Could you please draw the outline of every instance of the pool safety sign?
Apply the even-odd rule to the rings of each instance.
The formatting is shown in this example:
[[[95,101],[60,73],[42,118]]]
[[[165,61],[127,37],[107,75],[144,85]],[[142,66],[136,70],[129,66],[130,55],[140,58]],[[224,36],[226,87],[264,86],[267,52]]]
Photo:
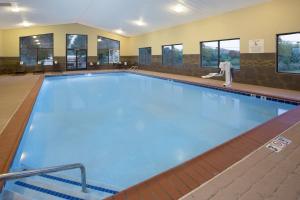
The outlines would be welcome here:
[[[254,40],[249,40],[249,53],[264,53],[264,39],[252,39]]]
[[[269,149],[275,152],[279,152],[284,149],[287,145],[289,145],[292,141],[288,139],[283,136],[278,136],[265,146]]]

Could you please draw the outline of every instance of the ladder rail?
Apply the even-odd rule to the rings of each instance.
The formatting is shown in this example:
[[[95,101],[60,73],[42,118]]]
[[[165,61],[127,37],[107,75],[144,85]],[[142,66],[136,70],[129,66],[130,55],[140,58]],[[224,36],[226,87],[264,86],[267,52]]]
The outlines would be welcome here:
[[[50,173],[75,169],[79,168],[81,173],[81,182],[82,190],[85,194],[87,191],[86,174],[86,170],[83,164],[79,163],[74,163],[76,164],[70,164],[58,166],[49,167],[36,169],[31,170],[27,170],[18,172],[12,172],[4,174],[0,174],[0,181],[4,181],[17,179],[29,177],[39,175]]]
[[[138,66],[133,66],[128,70],[138,70]]]

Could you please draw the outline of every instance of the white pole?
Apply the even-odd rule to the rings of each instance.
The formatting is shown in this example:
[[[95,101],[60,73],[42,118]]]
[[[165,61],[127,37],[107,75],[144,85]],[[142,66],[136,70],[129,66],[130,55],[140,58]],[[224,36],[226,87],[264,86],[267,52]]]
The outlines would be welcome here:
[[[225,81],[224,86],[227,87],[231,87],[232,83],[231,68],[231,63],[229,62],[225,62],[225,68],[224,66],[225,70]]]

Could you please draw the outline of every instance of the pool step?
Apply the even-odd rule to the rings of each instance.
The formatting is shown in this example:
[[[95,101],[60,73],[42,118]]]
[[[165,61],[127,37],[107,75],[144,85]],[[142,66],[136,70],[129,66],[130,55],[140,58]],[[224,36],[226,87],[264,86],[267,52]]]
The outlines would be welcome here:
[[[1,193],[0,198],[2,200],[31,200],[27,198],[25,198],[25,197],[21,195],[16,192],[14,192],[9,190],[5,190]]]
[[[30,199],[43,199],[56,200],[61,199],[59,200],[66,199],[79,200],[83,199],[85,200],[96,199],[94,200],[100,199],[104,199],[118,192],[115,190],[88,184],[87,186],[88,190],[88,193],[83,193],[81,190],[81,183],[68,179],[63,178],[58,176],[48,175],[41,175],[43,176],[38,176],[21,179],[14,181],[9,181],[5,187],[9,191],[17,193],[23,197]]]

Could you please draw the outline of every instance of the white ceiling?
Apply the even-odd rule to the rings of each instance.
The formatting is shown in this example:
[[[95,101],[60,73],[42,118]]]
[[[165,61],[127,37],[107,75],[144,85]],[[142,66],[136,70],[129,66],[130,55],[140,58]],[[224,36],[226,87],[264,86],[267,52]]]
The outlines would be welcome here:
[[[184,23],[230,11],[269,1],[271,0],[14,0],[23,11],[16,13],[12,12],[11,9],[0,7],[0,29],[19,27],[21,22],[25,20],[36,25],[62,24],[67,23],[79,23],[111,31],[118,29],[122,29],[127,36],[136,35]],[[188,12],[179,14],[171,11],[170,7],[176,5],[176,3],[182,3],[188,8]],[[141,18],[148,24],[145,26],[137,26],[131,22]],[[7,2],[12,2],[9,0],[0,0],[0,3]]]

